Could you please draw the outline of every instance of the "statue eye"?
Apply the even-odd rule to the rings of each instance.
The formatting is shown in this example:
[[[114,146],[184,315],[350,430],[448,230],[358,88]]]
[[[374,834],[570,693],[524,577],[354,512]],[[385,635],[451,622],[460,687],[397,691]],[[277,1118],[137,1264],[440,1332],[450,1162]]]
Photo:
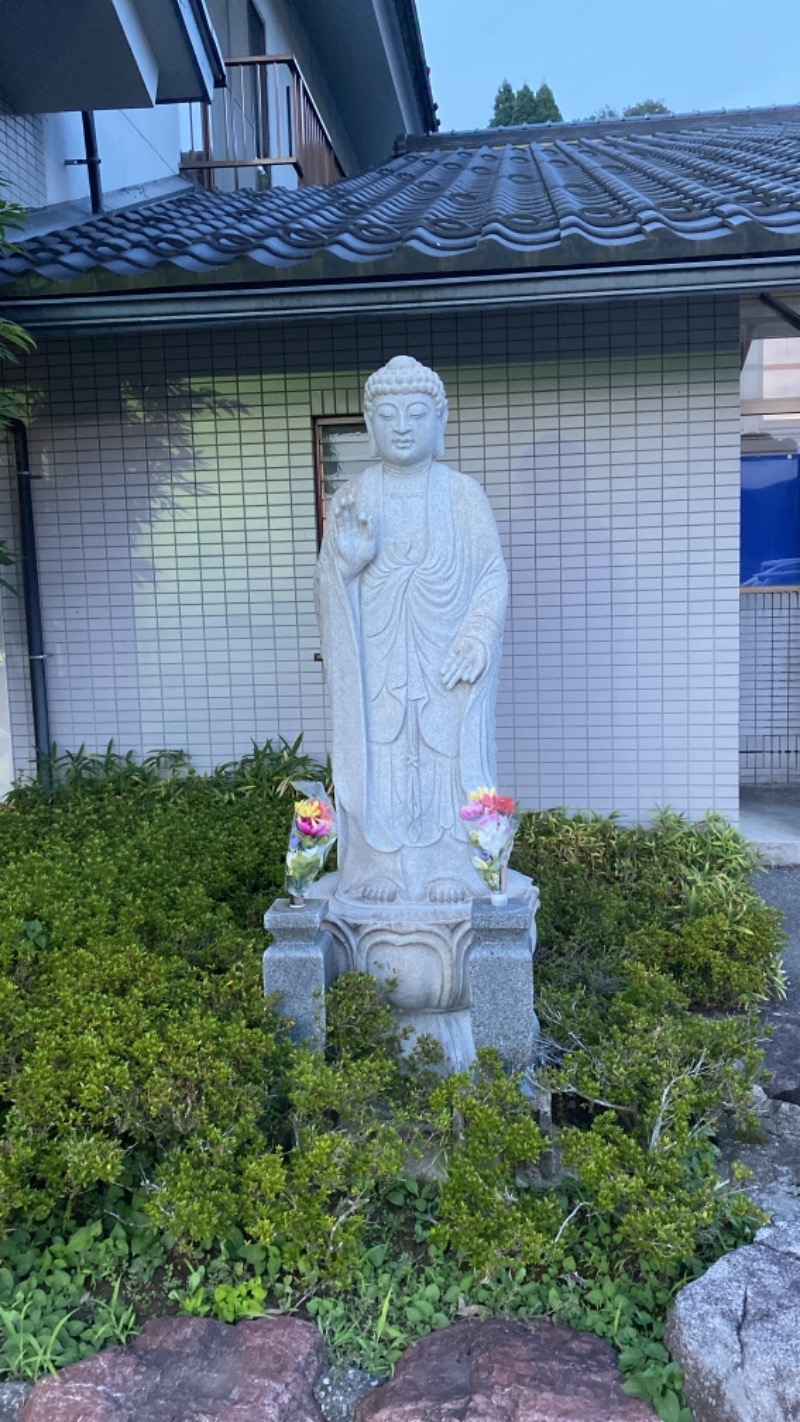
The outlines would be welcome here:
[[[416,419],[426,417],[428,413],[428,407],[422,404],[414,404],[409,407],[409,412],[410,416]]]

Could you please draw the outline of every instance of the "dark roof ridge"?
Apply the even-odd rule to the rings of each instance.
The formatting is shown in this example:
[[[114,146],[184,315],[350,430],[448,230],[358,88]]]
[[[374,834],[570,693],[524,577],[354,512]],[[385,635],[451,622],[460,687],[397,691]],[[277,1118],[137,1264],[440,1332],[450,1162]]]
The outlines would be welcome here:
[[[565,120],[540,124],[507,126],[458,131],[454,130],[421,135],[414,134],[400,135],[395,142],[395,154],[454,148],[496,147],[529,143],[533,141],[548,142],[558,139],[628,134],[635,132],[734,126],[800,122],[800,102],[792,104],[730,110],[719,110],[582,120]]]

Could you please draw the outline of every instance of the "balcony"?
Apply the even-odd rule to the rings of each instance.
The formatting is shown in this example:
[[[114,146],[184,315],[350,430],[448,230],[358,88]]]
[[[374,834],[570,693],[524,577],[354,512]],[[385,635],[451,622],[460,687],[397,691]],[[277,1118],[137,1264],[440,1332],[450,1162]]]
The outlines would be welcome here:
[[[197,174],[202,185],[208,189],[232,190],[281,186],[330,185],[346,175],[297,62],[291,55],[245,57],[226,61],[227,87],[218,91],[210,104],[195,104],[189,108],[190,148],[181,158],[181,172]]]

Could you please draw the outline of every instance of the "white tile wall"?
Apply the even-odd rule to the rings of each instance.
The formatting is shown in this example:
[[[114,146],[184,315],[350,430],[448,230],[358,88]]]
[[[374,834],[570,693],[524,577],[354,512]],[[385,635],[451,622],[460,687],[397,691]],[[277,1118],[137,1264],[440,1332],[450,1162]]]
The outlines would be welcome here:
[[[741,597],[741,781],[747,784],[800,783],[800,593],[796,591],[743,593]]]
[[[42,117],[38,115],[16,115],[5,103],[0,94],[0,187],[0,197],[27,207],[38,207],[46,203],[46,190]]]
[[[32,455],[45,476],[35,489],[54,736],[62,746],[188,747],[201,767],[240,754],[254,738],[305,732],[309,749],[326,749],[326,714],[312,601],[315,531],[311,416],[358,412],[363,379],[382,359],[406,350],[440,370],[450,394],[449,461],[484,483],[496,513],[510,568],[512,591],[498,718],[501,782],[529,806],[563,804],[640,817],[666,802],[697,817],[712,805],[735,818],[738,808],[738,529],[739,477],[738,304],[724,299],[358,322],[42,345],[29,365],[38,407],[31,429]],[[31,752],[19,610],[8,602],[6,617],[15,756],[23,764]],[[0,538],[11,524],[8,500],[0,516]]]
[[[2,620],[3,614],[3,598],[9,595],[0,587],[0,796],[4,795],[10,787],[14,778],[14,770],[11,738],[10,705]]]

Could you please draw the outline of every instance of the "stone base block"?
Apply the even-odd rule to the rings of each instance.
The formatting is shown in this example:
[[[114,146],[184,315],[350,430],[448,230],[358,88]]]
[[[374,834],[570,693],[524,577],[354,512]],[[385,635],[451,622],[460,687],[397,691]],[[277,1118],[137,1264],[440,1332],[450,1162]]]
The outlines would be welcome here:
[[[539,1028],[534,1009],[533,962],[538,891],[528,878],[513,872],[509,876],[510,899],[505,906],[493,905],[488,897],[453,904],[367,903],[338,897],[336,874],[326,875],[317,886],[326,895],[295,908],[285,899],[276,900],[263,922],[276,941],[264,952],[264,991],[280,995],[280,1010],[293,1021],[292,1039],[325,1045],[325,991],[340,973],[355,970],[370,973],[383,984],[409,1046],[422,1034],[433,1037],[442,1047],[444,1072],[468,1069],[482,1046],[497,1049],[509,1069],[521,1069],[535,1058]]]
[[[499,908],[485,898],[456,903],[362,902],[338,895],[336,874],[327,875],[318,885],[329,901],[324,925],[333,938],[336,973],[352,970],[368,972],[386,985],[388,1000],[397,1014],[400,1027],[410,1029],[409,1043],[424,1032],[441,1044],[446,1072],[464,1070],[473,1062],[477,1046],[494,1046],[511,1067],[530,1063],[539,1029],[533,1009],[533,974],[532,963],[538,891],[528,878],[513,871],[509,873],[510,904]]]
[[[530,1064],[536,1054],[539,1026],[534,1007],[533,959],[535,937],[534,922],[535,904],[528,898],[514,897],[504,906],[495,906],[486,900],[474,900],[472,909],[473,943],[468,965],[471,1021],[475,1048],[490,1047],[497,1050],[509,1068],[520,1069]]]
[[[324,1047],[326,1026],[325,993],[336,977],[334,946],[330,933],[322,927],[329,906],[326,899],[308,900],[304,906],[293,907],[287,899],[278,899],[264,916],[264,925],[275,941],[263,954],[263,979],[265,995],[280,994],[279,1010],[293,1022],[289,1033],[296,1043],[307,1041],[320,1048]]]
[[[442,1075],[465,1070],[476,1060],[470,1009],[466,1008],[457,1011],[441,1012],[405,1012],[397,1014],[401,1027],[408,1030],[407,1046],[410,1051],[421,1036],[432,1037],[441,1047],[443,1055]]]

